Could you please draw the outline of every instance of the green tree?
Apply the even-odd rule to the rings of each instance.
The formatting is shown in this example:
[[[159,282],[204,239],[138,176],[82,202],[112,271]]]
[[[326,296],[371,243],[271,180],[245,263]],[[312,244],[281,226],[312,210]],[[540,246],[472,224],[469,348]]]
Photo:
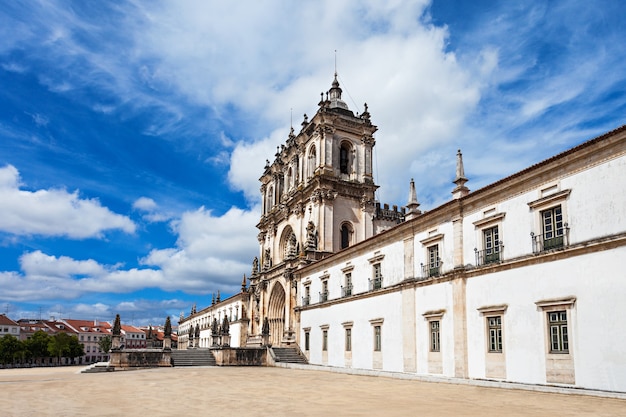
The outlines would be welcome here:
[[[24,342],[30,358],[41,359],[49,356],[48,345],[50,340],[50,336],[42,330],[38,330],[31,337]]]
[[[48,345],[48,351],[51,356],[57,357],[58,362],[60,365],[62,357],[69,357],[70,349],[70,345],[72,336],[66,333],[58,333],[50,338]]]
[[[98,344],[103,353],[108,353],[111,348],[112,345],[112,341],[111,336],[107,335],[103,337],[98,341]]]
[[[72,359],[85,355],[84,349],[84,345],[80,343],[79,342],[77,336],[73,335],[71,336],[70,337],[70,341],[67,356]]]
[[[19,357],[21,351],[23,351],[23,345],[18,339],[11,335],[4,335],[0,340],[0,363],[4,364],[8,364],[13,363],[16,358]]]

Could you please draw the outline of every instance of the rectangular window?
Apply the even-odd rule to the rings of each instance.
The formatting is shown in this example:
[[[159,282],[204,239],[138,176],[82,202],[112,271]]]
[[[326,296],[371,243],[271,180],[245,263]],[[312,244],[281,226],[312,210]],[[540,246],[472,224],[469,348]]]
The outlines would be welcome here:
[[[328,345],[328,330],[323,330],[322,333],[322,349],[323,351],[327,351]]]
[[[304,295],[302,299],[303,300],[302,303],[303,306],[306,306],[310,304],[310,286],[308,285],[304,287]]]
[[[352,341],[351,334],[351,328],[346,328],[345,331],[345,350],[347,351],[351,351],[351,345]]]
[[[372,290],[376,290],[382,288],[382,278],[381,265],[382,264],[378,263],[377,264],[373,264],[373,277],[371,283],[372,281]]]
[[[381,351],[382,349],[381,327],[380,325],[376,325],[373,329],[374,329],[374,351]]]
[[[430,347],[431,352],[440,352],[440,323],[437,319],[437,321],[430,321]]]
[[[546,250],[562,247],[563,245],[563,216],[561,207],[560,205],[541,212],[543,232],[543,249]]]
[[[324,302],[328,300],[328,282],[329,281],[325,280],[323,281],[322,282],[322,290],[320,294],[320,302]]]
[[[489,334],[489,352],[500,353],[502,352],[502,333],[501,316],[493,316],[491,317],[487,317],[488,328]]]
[[[346,273],[345,276],[345,286],[343,289],[343,296],[348,296],[352,295],[352,280],[351,273]]]
[[[428,247],[428,276],[430,277],[434,276],[438,276],[440,272],[439,268],[440,266],[439,249],[439,245],[437,244],[432,246]]]
[[[553,311],[547,313],[548,317],[548,322],[550,342],[550,353],[569,353],[568,333],[567,322],[567,311]]]
[[[484,259],[484,263],[487,264],[493,262],[498,262],[500,259],[500,253],[499,234],[498,225],[490,228],[483,230]]]

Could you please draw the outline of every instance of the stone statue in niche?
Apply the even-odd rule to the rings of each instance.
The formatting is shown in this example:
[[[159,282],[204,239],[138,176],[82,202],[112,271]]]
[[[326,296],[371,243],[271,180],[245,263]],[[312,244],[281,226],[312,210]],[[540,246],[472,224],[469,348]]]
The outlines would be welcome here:
[[[312,221],[309,221],[306,230],[307,230],[307,234],[306,249],[309,250],[317,250],[317,232],[315,226]]]
[[[257,274],[259,271],[259,262],[258,257],[256,257],[253,259],[252,268],[252,274],[253,276]]]
[[[267,248],[266,250],[265,248],[263,263],[263,270],[267,270],[271,268],[272,264],[271,257],[271,253],[269,248]]]
[[[287,257],[291,259],[297,257],[298,253],[297,247],[298,247],[297,241],[295,233],[292,233],[288,241],[287,252]]]

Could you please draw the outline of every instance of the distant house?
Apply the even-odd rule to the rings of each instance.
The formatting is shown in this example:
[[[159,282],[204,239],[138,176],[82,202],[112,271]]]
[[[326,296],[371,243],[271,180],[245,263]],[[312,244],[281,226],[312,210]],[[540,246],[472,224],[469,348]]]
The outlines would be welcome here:
[[[103,352],[98,343],[106,336],[111,336],[112,325],[107,322],[103,322],[96,320],[87,320],[63,319],[54,324],[56,327],[63,326],[67,326],[76,332],[79,342],[84,345],[84,349],[85,355],[79,359],[79,363],[92,363],[109,360],[109,356],[107,352]]]
[[[146,335],[142,329],[129,325],[121,325],[121,344],[127,349],[137,349],[146,348]]]
[[[11,335],[19,339],[20,329],[19,324],[14,321],[4,314],[0,314],[0,337],[7,335]]]

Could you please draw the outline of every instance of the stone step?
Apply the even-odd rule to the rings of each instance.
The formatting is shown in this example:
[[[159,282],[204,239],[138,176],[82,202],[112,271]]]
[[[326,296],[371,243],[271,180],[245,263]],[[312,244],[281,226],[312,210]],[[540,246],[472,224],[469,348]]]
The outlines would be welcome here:
[[[271,348],[274,354],[275,362],[296,363],[304,364],[308,363],[307,359],[300,352],[297,348]]]
[[[189,349],[185,350],[172,350],[172,360],[173,366],[216,366],[216,361],[211,351],[207,349]]]

